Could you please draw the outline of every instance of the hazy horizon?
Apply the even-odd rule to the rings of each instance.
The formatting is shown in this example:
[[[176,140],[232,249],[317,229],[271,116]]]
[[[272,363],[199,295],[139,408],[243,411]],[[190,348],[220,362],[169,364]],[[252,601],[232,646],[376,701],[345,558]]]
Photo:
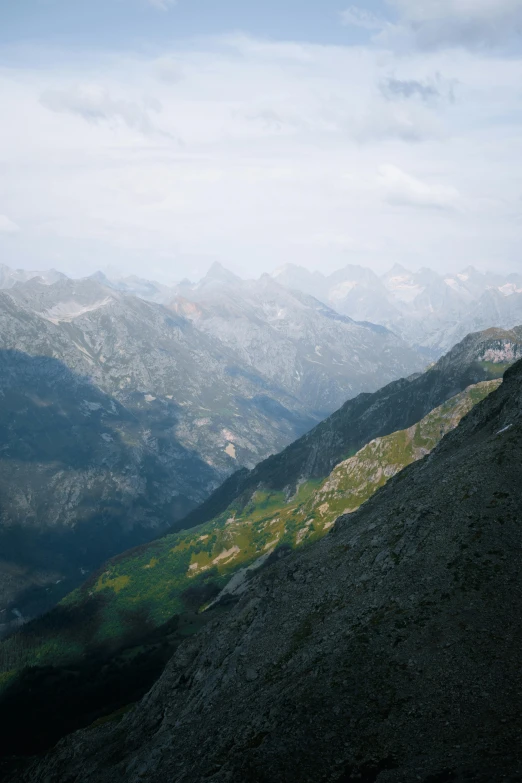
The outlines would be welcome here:
[[[134,277],[168,286],[174,286],[184,281],[188,281],[195,284],[203,280],[211,271],[214,266],[219,266],[243,280],[256,280],[267,274],[277,281],[277,273],[282,271],[289,266],[306,270],[312,274],[317,274],[326,278],[349,268],[359,268],[372,271],[379,277],[383,277],[391,272],[397,266],[414,275],[424,270],[435,271],[443,278],[457,275],[473,269],[483,276],[494,275],[505,277],[520,274],[514,269],[507,272],[501,272],[491,269],[480,269],[471,264],[466,267],[456,269],[452,272],[448,270],[434,270],[429,267],[423,267],[415,268],[406,266],[397,262],[381,272],[363,264],[348,263],[328,272],[318,269],[310,269],[306,267],[291,263],[280,266],[274,269],[250,275],[235,271],[219,261],[211,262],[206,270],[199,276],[182,275],[175,279],[164,276],[153,277],[147,275],[146,270],[141,274],[109,267],[96,270],[87,274],[70,275],[59,267],[15,267],[0,261],[0,266],[5,266],[15,271],[45,272],[51,269],[76,280],[80,280],[100,274],[104,275],[110,280],[119,280]]]

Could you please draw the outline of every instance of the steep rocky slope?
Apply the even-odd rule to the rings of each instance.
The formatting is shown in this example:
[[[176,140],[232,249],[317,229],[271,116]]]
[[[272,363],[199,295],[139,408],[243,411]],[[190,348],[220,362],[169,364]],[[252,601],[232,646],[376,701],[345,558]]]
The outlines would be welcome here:
[[[133,612],[147,618],[147,628],[156,627],[182,612],[203,607],[224,588],[226,596],[243,589],[249,570],[263,566],[277,547],[293,548],[315,541],[326,533],[341,514],[354,511],[392,477],[408,465],[429,453],[446,433],[452,430],[473,406],[499,386],[501,380],[486,382],[470,387],[431,412],[421,421],[409,428],[372,441],[352,457],[338,464],[325,480],[304,482],[294,497],[287,499],[282,492],[257,492],[246,506],[241,502],[232,503],[224,513],[197,528],[169,535],[120,555],[107,563],[83,585],[64,599],[56,609],[56,622],[52,612],[40,622],[31,624],[0,647],[0,675],[34,663],[40,665],[66,663],[72,649],[75,656],[81,648],[101,648],[110,641],[114,645],[127,636]],[[88,626],[82,620],[90,618]]]
[[[193,505],[194,490],[193,473],[211,485],[216,473],[196,454],[187,450],[161,429],[167,420],[165,412],[157,429],[151,416],[145,416],[138,406],[126,406],[71,370],[62,362],[47,356],[34,356],[11,350],[0,350],[0,634],[24,617],[31,617],[48,608],[104,560],[125,548],[147,541],[167,528]],[[175,414],[171,412],[171,426],[175,425]]]
[[[288,290],[278,284],[267,274],[256,280],[242,280],[216,263],[198,285],[181,284],[177,289],[178,295],[170,304],[171,308],[188,319],[201,331],[217,338],[237,355],[240,366],[251,369],[288,390],[322,418],[337,408],[347,399],[363,391],[372,391],[382,386],[390,376],[399,377],[406,366],[424,369],[424,363],[402,340],[385,328],[355,321],[334,311],[311,296]]]
[[[281,493],[257,493],[245,509],[233,505],[221,516],[201,527],[169,536],[124,554],[104,566],[97,575],[65,599],[45,617],[30,624],[0,646],[0,723],[9,717],[3,735],[10,752],[27,755],[50,748],[60,737],[124,707],[141,696],[160,674],[165,652],[172,652],[185,634],[194,632],[244,591],[255,570],[268,567],[273,560],[323,537],[343,512],[353,512],[405,466],[425,456],[470,409],[501,384],[499,379],[472,386],[436,409],[413,427],[372,441],[353,457],[339,464],[324,482],[306,482],[289,502]],[[160,657],[151,635],[161,643]],[[53,692],[52,713],[49,709],[49,692]]]
[[[269,458],[249,472],[242,471],[227,480],[202,504],[183,521],[184,526],[205,522],[223,511],[235,500],[242,498],[245,504],[257,489],[285,492],[290,497],[303,480],[326,477],[335,465],[358,450],[371,440],[411,426],[449,398],[471,385],[500,376],[509,365],[522,356],[522,326],[509,331],[494,329],[469,335],[425,373],[394,382],[372,394],[362,394],[346,403],[337,411],[280,453]]]
[[[254,465],[261,456],[276,450],[281,441],[291,440],[295,433],[309,427],[315,418],[306,407],[280,385],[268,384],[266,379],[255,372],[243,373],[237,363],[237,357],[212,335],[202,334],[185,319],[158,305],[105,288],[94,280],[68,281],[46,287],[35,281],[14,288],[9,295],[22,307],[46,322],[47,329],[35,348],[31,349],[33,335],[25,341],[18,327],[9,337],[22,351],[57,354],[72,369],[87,375],[103,390],[117,397],[122,403],[137,406],[160,417],[163,409],[176,410],[175,435],[185,448],[194,450],[215,470],[217,479],[224,477],[238,465]]]
[[[324,540],[279,562],[252,579],[236,608],[179,647],[167,669],[149,694],[119,723],[72,735],[42,760],[10,778],[14,781],[47,781],[187,783],[236,781],[322,783],[360,780],[401,783],[470,780],[482,783],[521,780],[522,690],[521,674],[522,614],[520,515],[522,511],[522,363],[507,371],[501,388],[477,406],[430,456],[399,473],[356,513],[341,518]]]

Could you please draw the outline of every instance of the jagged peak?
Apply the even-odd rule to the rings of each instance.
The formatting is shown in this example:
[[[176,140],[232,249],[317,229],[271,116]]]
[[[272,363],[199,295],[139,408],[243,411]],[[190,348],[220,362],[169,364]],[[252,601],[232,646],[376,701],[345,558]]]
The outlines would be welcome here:
[[[387,278],[400,275],[413,275],[412,271],[408,269],[399,263],[396,263],[388,272],[383,275],[383,278]]]
[[[204,283],[210,282],[227,283],[236,283],[241,282],[241,278],[226,268],[219,261],[215,261],[210,267],[207,273],[201,282]]]

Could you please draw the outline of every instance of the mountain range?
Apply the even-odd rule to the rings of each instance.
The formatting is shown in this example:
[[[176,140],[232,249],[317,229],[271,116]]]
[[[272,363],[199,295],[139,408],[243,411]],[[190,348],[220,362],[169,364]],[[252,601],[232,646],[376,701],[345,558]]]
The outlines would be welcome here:
[[[413,272],[397,264],[388,272],[380,277],[371,270],[357,265],[350,265],[330,275],[323,275],[289,263],[273,274],[274,279],[289,288],[309,293],[338,311],[356,319],[369,321],[386,326],[411,344],[423,349],[428,357],[437,358],[470,333],[492,327],[510,328],[522,322],[522,275],[510,274],[482,273],[471,267],[456,274],[439,274],[426,268]]]
[[[520,543],[522,420],[522,365],[520,361],[505,373],[503,383],[475,405],[454,429],[446,417],[461,404],[455,402],[386,446],[383,442],[371,444],[364,458],[359,455],[357,472],[387,454],[387,464],[393,465],[399,450],[414,442],[430,451],[429,438],[443,438],[433,450],[393,476],[358,509],[340,516],[325,536],[251,573],[227,611],[214,614],[201,630],[179,645],[158,681],[139,703],[62,741],[50,753],[14,770],[6,779],[17,783],[76,780],[88,783],[111,781],[170,783],[269,781],[343,783],[354,780],[394,783],[469,781],[484,783],[519,780],[522,773],[521,742],[522,690],[520,686]],[[349,459],[322,491],[336,491],[345,478],[354,475]],[[107,575],[105,585],[118,595],[127,588],[115,576]]]
[[[422,353],[429,360],[436,360],[469,333],[495,327],[510,329],[522,322],[522,275],[515,273],[480,272],[471,266],[457,273],[438,273],[426,267],[414,272],[398,264],[382,276],[363,266],[350,264],[330,274],[312,271],[294,264],[288,264],[273,272],[270,278],[293,293],[299,292],[320,301],[334,311],[355,320],[384,326]],[[237,327],[243,298],[257,300],[249,315],[262,303],[262,289],[268,287],[267,275],[256,281],[245,281],[227,270],[219,263],[214,263],[205,278],[197,284],[186,280],[168,285],[136,276],[115,277],[97,271],[91,279],[116,292],[136,296],[151,302],[168,305],[174,302],[174,306],[189,315],[188,305],[184,300],[200,305],[190,315],[206,328],[220,324],[223,328],[223,337],[233,322]],[[15,283],[40,276],[43,282],[50,283],[65,279],[65,275],[55,270],[43,272],[29,272],[0,266],[0,288],[12,288]],[[236,344],[247,354],[249,338],[256,340],[255,332],[244,336],[240,347],[238,334]],[[234,312],[234,319],[224,327],[220,320],[227,313]],[[228,301],[218,295],[220,284],[228,288]],[[237,308],[231,308],[231,301],[235,298]],[[263,322],[268,314],[262,313]]]
[[[0,680],[11,685],[0,707],[9,714],[14,733],[30,707],[42,716],[39,725],[45,722],[50,739],[126,705],[136,694],[137,682],[147,687],[165,664],[157,649],[173,650],[186,635],[194,632],[241,594],[255,573],[296,548],[315,543],[331,529],[339,515],[354,511],[405,466],[425,456],[478,402],[497,388],[504,370],[522,355],[522,328],[510,333],[494,330],[470,336],[425,373],[393,383],[375,393],[359,395],[279,455],[271,457],[251,471],[240,471],[181,523],[185,529],[119,555],[102,566],[46,616],[25,626],[0,647]],[[49,682],[55,692],[60,682],[60,725],[48,717]],[[29,674],[18,681],[23,666],[42,667]],[[161,635],[163,648],[156,637],[146,642],[152,632]],[[108,655],[112,680],[107,684]],[[82,666],[73,676],[69,673],[82,661]],[[124,683],[134,682],[132,695]],[[24,693],[31,693],[31,706],[26,702]],[[26,731],[23,746],[31,745]]]
[[[165,306],[106,286],[96,279],[38,278],[17,282],[0,293],[0,348],[3,440],[0,455],[0,535],[2,566],[0,574],[0,623],[6,631],[14,623],[45,610],[108,557],[151,538],[172,527],[239,467],[251,468],[304,433],[349,397],[421,368],[425,361],[399,338],[384,328],[355,322],[303,294],[290,292],[269,279],[247,287],[240,303],[215,273],[199,285],[197,314],[177,295]]]
[[[335,678],[331,663],[347,638],[347,651],[355,654],[346,692],[331,693],[337,716],[352,701],[362,713],[348,722],[355,740],[339,761],[324,749],[326,709],[318,690],[303,690],[301,704],[317,703],[321,730],[317,733],[309,780],[411,780],[427,769],[425,783],[486,773],[508,739],[495,715],[483,712],[501,744],[466,741],[469,751],[451,756],[453,766],[442,769],[442,751],[434,739],[421,766],[422,731],[407,747],[393,747],[393,734],[371,723],[372,753],[359,723],[367,720],[356,682],[370,682],[376,694],[386,681],[384,664],[369,674],[358,638],[369,636],[378,659],[381,620],[391,641],[384,583],[389,583],[404,607],[406,586],[424,595],[412,616],[410,659],[425,645],[424,661],[441,624],[446,631],[458,611],[467,612],[463,595],[480,591],[480,617],[494,635],[496,610],[508,630],[511,626],[504,611],[511,566],[493,547],[494,523],[504,526],[512,540],[509,481],[516,480],[517,391],[521,367],[501,375],[522,356],[522,286],[518,276],[482,275],[471,268],[453,277],[395,268],[381,278],[360,267],[348,267],[328,277],[291,266],[256,280],[243,280],[216,263],[203,280],[168,286],[132,276],[115,280],[101,274],[75,281],[54,270],[39,274],[0,267],[0,635],[19,629],[0,645],[0,714],[9,719],[9,747],[21,753],[42,752],[69,731],[94,724],[84,739],[86,780],[103,781],[106,773],[127,780],[169,781],[298,779],[285,762],[285,746],[272,739],[289,724],[289,753],[295,755],[303,725],[291,720],[285,700],[267,717],[264,706],[245,712],[241,729],[226,703],[231,682],[257,706],[273,699],[271,676],[284,694],[287,675],[327,677],[327,692]],[[196,701],[218,698],[216,748],[197,740],[207,759],[189,764],[185,755],[200,730],[179,702],[170,672],[184,666],[183,650],[217,661],[227,644],[231,650],[209,686],[205,665],[194,674]],[[147,716],[139,730],[140,700],[178,649],[148,701],[168,735],[172,727],[165,715],[164,688],[177,706],[183,751],[170,741],[157,746]],[[72,737],[42,765],[20,762],[20,780],[76,778],[77,738]],[[231,642],[234,628],[243,634],[242,608],[250,598],[266,618],[274,610],[279,631],[255,625],[260,647],[246,663]],[[411,714],[423,714],[414,688],[399,666],[393,675],[412,696],[403,715],[396,691],[384,711],[406,727]],[[303,584],[304,603],[296,603],[284,576],[265,606],[266,587],[287,562],[299,563],[288,579]],[[337,645],[324,663],[314,623],[328,623]],[[336,607],[341,570],[352,591],[341,607],[349,636],[338,629]],[[498,439],[511,450],[505,477],[486,473],[487,460],[505,461]],[[331,542],[354,524],[362,533],[343,544],[350,571]],[[96,755],[98,733],[127,765]],[[466,647],[452,661],[463,683],[471,664]],[[132,749],[105,725],[120,722],[135,740]],[[443,523],[443,533],[417,538],[419,523]],[[260,652],[280,648],[286,651],[274,670]],[[389,542],[373,561],[368,555],[375,539]],[[485,643],[484,658],[500,671],[502,663]],[[312,612],[321,594],[316,581],[333,603]],[[513,326],[468,333],[468,329],[499,323]],[[487,759],[482,770],[471,763],[475,752]],[[259,699],[247,689],[259,679]],[[297,618],[287,614],[286,593]],[[253,751],[268,747],[267,761]],[[431,716],[443,714],[433,699]],[[464,521],[463,501],[473,510]],[[226,745],[237,734],[243,745]],[[474,532],[476,516],[487,521]],[[414,472],[416,461],[430,474]],[[448,516],[456,533],[445,531]],[[496,598],[485,588],[493,580]],[[410,509],[419,512],[410,526]]]

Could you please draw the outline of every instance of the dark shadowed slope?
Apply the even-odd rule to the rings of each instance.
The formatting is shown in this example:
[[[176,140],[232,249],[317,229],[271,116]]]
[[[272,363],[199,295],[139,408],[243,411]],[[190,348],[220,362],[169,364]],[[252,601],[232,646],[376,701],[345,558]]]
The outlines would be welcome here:
[[[372,441],[353,457],[337,465],[326,480],[305,482],[292,500],[286,501],[282,493],[256,493],[255,500],[239,513],[232,508],[204,526],[168,536],[128,552],[106,563],[98,574],[68,596],[48,614],[28,624],[0,645],[0,724],[5,724],[2,734],[5,744],[0,756],[31,755],[48,750],[63,736],[127,707],[142,697],[159,677],[166,662],[186,635],[192,634],[237,600],[257,568],[268,568],[274,560],[324,537],[341,514],[354,511],[385,483],[412,462],[423,458],[471,409],[501,384],[500,379],[470,387],[438,408],[413,427]]]
[[[240,602],[222,619],[182,645],[151,692],[119,724],[73,734],[44,759],[10,779],[17,782],[147,783],[238,783],[247,780],[259,783],[343,783],[354,780],[400,783],[447,781],[520,781],[522,773],[522,647],[521,519],[522,509],[522,365],[521,361],[506,373],[502,387],[477,406],[432,454],[395,477],[355,514],[340,518],[332,532],[319,543],[280,562],[252,579]]]
[[[15,350],[0,351],[0,632],[19,616],[31,617],[52,606],[59,597],[85,579],[85,575],[107,558],[130,546],[145,542],[164,531],[176,516],[181,516],[193,505],[191,475],[195,471],[209,482],[215,479],[215,473],[198,455],[186,449],[170,435],[164,447],[165,434],[155,430],[150,415],[146,419],[138,408],[127,407],[95,386],[88,378],[77,375],[61,362],[48,356],[31,356]],[[172,424],[176,423],[176,407],[172,402],[170,414]]]

